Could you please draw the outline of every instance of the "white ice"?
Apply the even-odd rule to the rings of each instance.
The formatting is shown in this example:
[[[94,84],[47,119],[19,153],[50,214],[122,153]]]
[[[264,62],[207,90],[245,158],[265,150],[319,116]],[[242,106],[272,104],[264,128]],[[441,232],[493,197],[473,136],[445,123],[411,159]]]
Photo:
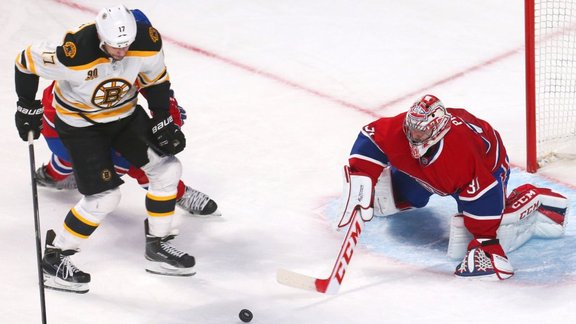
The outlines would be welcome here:
[[[435,198],[428,209],[368,223],[338,295],[328,296],[279,285],[274,278],[277,268],[285,268],[320,277],[328,276],[344,233],[335,231],[335,208],[341,188],[341,170],[360,127],[381,115],[391,115],[406,109],[411,102],[424,93],[434,93],[450,107],[464,107],[493,124],[501,133],[515,167],[510,184],[518,185],[526,181],[555,188],[571,198],[573,211],[576,198],[576,172],[572,161],[547,166],[537,176],[525,174],[523,1],[391,0],[205,0],[127,1],[125,5],[143,10],[163,35],[171,80],[179,102],[187,109],[188,119],[184,129],[189,147],[179,156],[185,165],[184,182],[213,196],[224,215],[217,219],[192,218],[178,211],[181,234],[174,244],[197,257],[197,275],[185,278],[156,276],[144,272],[144,191],[128,178],[122,188],[123,198],[119,208],[107,218],[72,260],[77,266],[93,275],[89,293],[83,295],[45,291],[48,323],[240,323],[237,314],[243,307],[253,310],[255,323],[575,323],[576,275],[574,215],[570,214],[566,238],[555,240],[535,240],[509,256],[518,274],[505,282],[478,282],[455,279],[451,273],[458,262],[444,257],[448,219],[456,210],[450,198]],[[47,39],[57,41],[71,28],[93,20],[97,10],[116,1],[60,0],[1,0],[0,24],[3,28],[0,84],[3,181],[0,235],[0,323],[41,323],[34,228],[27,145],[18,138],[13,119],[15,103],[13,64],[16,54],[32,42]],[[80,198],[80,194],[39,189],[42,238],[47,229],[60,227],[67,211]],[[45,162],[50,154],[43,140],[35,141],[36,167]]]

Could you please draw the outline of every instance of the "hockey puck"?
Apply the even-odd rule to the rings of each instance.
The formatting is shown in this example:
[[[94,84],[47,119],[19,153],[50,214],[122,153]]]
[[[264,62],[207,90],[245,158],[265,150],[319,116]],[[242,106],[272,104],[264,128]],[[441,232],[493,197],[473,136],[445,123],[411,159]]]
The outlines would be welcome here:
[[[253,318],[253,315],[251,311],[247,309],[242,309],[239,314],[239,317],[241,321],[246,323],[250,322]]]

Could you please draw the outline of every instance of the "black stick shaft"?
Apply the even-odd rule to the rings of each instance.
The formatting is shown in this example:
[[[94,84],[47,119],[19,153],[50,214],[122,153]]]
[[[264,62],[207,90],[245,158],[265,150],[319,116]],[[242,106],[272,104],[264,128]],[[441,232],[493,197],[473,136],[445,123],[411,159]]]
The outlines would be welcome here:
[[[40,298],[42,318],[42,323],[47,324],[45,299],[43,271],[41,265],[42,260],[41,239],[40,227],[39,210],[36,176],[35,173],[35,163],[34,144],[33,133],[31,130],[28,134],[29,158],[30,164],[32,195],[34,214],[34,220],[36,244],[37,264]]]

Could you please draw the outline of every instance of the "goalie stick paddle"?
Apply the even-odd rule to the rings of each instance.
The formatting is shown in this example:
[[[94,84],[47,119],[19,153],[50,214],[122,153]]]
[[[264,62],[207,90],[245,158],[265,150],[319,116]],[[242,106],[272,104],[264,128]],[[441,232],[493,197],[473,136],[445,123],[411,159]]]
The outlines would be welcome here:
[[[35,168],[34,139],[34,135],[33,131],[29,131],[28,135],[29,157],[31,177],[32,196],[34,213],[35,236],[36,240],[36,248],[37,266],[39,285],[40,301],[41,307],[42,323],[46,324],[47,322],[44,288],[44,282],[43,271],[41,265],[42,260],[41,241],[39,211],[38,201],[37,186]]]
[[[372,212],[372,208],[367,209],[363,209],[358,205],[353,213],[352,219],[346,235],[341,246],[340,250],[332,271],[328,278],[317,278],[284,269],[278,269],[277,274],[277,282],[284,285],[296,288],[330,294],[336,294],[341,286],[347,267],[351,260],[355,248],[358,242],[359,237],[363,229],[364,223],[363,217],[361,217],[361,212]]]

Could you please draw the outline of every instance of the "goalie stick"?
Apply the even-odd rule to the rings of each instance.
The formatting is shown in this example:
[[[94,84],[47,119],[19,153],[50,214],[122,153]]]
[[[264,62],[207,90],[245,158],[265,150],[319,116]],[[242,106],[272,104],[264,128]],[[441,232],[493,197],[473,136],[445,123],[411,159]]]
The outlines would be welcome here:
[[[312,277],[285,269],[278,269],[277,274],[277,282],[287,286],[329,294],[336,294],[341,286],[347,267],[351,260],[352,256],[365,222],[360,214],[364,212],[372,214],[372,208],[364,209],[357,205],[352,216],[349,228],[341,246],[340,251],[335,263],[332,271],[329,277],[324,279]]]

